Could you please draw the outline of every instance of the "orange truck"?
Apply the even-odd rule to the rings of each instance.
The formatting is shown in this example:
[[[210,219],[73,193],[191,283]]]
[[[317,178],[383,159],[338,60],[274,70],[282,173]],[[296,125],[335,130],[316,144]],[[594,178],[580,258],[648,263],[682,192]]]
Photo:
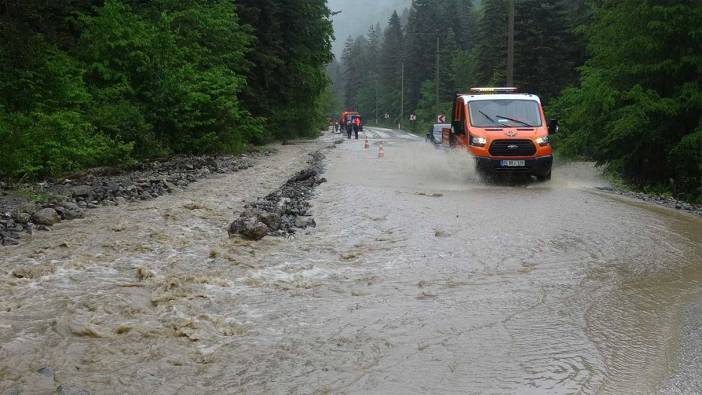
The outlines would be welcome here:
[[[541,181],[550,180],[553,161],[553,153],[549,138],[558,131],[558,121],[554,119],[547,122],[539,97],[531,94],[517,93],[515,88],[473,88],[469,94],[456,94],[453,105],[451,129],[444,131],[444,144],[466,150],[474,156],[477,170],[481,175],[491,175],[501,173],[521,173],[534,176]]]

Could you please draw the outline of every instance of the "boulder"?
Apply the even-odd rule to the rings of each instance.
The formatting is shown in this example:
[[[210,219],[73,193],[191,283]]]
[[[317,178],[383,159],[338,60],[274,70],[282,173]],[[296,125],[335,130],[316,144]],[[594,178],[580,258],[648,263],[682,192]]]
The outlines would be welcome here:
[[[68,383],[66,384],[62,384],[56,388],[56,395],[93,395],[93,392],[91,390]]]
[[[260,221],[255,217],[240,217],[230,225],[229,231],[229,235],[240,234],[243,238],[251,240],[260,240],[268,234],[269,230],[267,225]]]
[[[33,202],[25,202],[27,203],[23,203],[16,207],[15,212],[23,212],[32,215],[38,211],[40,207],[35,203]]]
[[[25,224],[31,221],[31,214],[17,210],[14,210],[12,214],[12,218],[15,222],[23,224]]]
[[[32,217],[33,222],[37,224],[42,225],[51,226],[61,221],[61,219],[58,213],[55,209],[49,208],[45,208],[36,212]]]
[[[84,217],[84,213],[82,209],[76,204],[72,202],[64,202],[56,209],[57,211],[63,219],[70,220],[76,219]]]
[[[169,192],[175,192],[177,189],[176,185],[171,182],[165,179],[163,183]]]
[[[1,233],[0,234],[0,245],[5,246],[9,246],[18,245],[20,241],[16,238],[9,237],[9,235],[5,235]]]
[[[308,168],[299,172],[288,181],[289,183],[292,182],[299,182],[304,181],[317,176],[319,172],[312,168]]]
[[[314,219],[310,217],[308,217],[300,216],[295,219],[295,227],[302,229],[304,229],[310,227],[316,227],[316,223]]]
[[[91,195],[92,195],[93,189],[91,186],[87,185],[78,185],[80,186],[76,186],[71,189],[71,193],[73,197],[87,197]]]
[[[270,231],[275,231],[279,230],[282,224],[282,220],[281,216],[277,213],[271,212],[260,212],[257,216],[258,220],[266,225]]]

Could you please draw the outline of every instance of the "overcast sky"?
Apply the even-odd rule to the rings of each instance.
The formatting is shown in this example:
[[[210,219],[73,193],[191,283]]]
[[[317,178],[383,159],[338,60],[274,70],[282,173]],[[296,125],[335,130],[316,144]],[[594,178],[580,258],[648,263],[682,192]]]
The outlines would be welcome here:
[[[344,43],[349,35],[356,36],[367,32],[370,26],[379,22],[384,29],[388,20],[394,10],[398,10],[399,14],[404,8],[409,7],[411,0],[328,0],[329,7],[333,11],[344,11],[340,14],[335,16],[333,20],[336,40],[334,44],[334,52],[339,60]]]

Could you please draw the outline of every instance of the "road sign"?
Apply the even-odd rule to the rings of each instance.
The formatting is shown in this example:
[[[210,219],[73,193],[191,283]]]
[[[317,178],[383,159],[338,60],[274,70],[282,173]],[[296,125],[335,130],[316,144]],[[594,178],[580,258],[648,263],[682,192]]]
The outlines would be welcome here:
[[[446,122],[446,118],[444,114],[441,114],[437,116],[437,123],[442,124],[444,124]]]
[[[418,117],[414,114],[411,114],[410,117],[410,121],[415,122],[416,122],[417,118]]]

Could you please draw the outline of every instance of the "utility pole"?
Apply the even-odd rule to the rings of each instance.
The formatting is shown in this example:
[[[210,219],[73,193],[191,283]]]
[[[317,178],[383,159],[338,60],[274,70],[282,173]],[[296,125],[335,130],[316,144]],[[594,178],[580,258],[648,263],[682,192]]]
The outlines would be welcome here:
[[[404,60],[401,65],[401,107],[400,112],[399,129],[402,129],[401,125],[404,118]]]
[[[375,123],[377,127],[379,122],[378,117],[378,76],[376,73],[375,78]]]
[[[508,46],[507,63],[506,84],[509,88],[514,85],[514,46],[515,24],[515,0],[509,0],[508,5]]]
[[[436,44],[436,103],[435,103],[438,109],[439,102],[440,86],[440,38],[438,33],[437,31]]]

